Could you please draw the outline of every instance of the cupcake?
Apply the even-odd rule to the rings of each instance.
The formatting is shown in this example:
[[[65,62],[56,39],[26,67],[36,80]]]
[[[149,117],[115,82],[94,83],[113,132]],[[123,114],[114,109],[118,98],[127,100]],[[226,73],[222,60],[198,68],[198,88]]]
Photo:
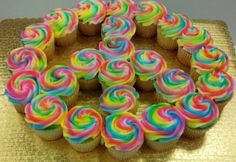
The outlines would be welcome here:
[[[45,54],[39,49],[32,47],[23,47],[15,49],[13,51],[12,50],[8,56],[7,62],[8,68],[11,72],[11,73],[15,73],[20,72],[26,70],[35,70],[40,72],[44,70],[47,66],[47,58]]]
[[[160,103],[151,106],[144,110],[142,114],[142,120],[141,122],[143,126],[145,137],[145,141],[149,147],[156,151],[166,151],[173,148],[183,133],[185,128],[185,120],[181,113],[174,107],[167,103]]]
[[[133,18],[135,13],[136,7],[136,2],[135,2],[132,0],[109,0],[107,3],[107,15],[114,16],[123,16],[131,18]]]
[[[47,23],[51,26],[55,36],[55,39],[56,45],[61,46],[65,46],[69,45],[73,43],[77,40],[78,26],[78,18],[76,13],[74,10],[67,8],[59,8],[52,10],[51,13],[50,13],[44,17],[45,24],[46,23]]]
[[[163,102],[174,103],[178,101],[181,101],[184,97],[190,93],[196,92],[195,91],[195,85],[193,81],[189,75],[185,72],[179,69],[171,69],[165,71],[159,75],[154,84],[154,86],[156,90],[157,98],[158,102]]]
[[[80,152],[87,152],[91,151],[97,147],[100,143],[101,139],[101,132],[103,124],[102,119],[102,118],[99,113],[90,106],[74,106],[68,113],[65,118],[63,122],[62,121],[63,134],[65,138],[70,144],[74,149]]]
[[[204,46],[201,48],[193,53],[191,63],[191,71],[190,73],[193,80],[197,81],[198,77],[203,74],[213,72],[214,70],[227,72],[227,71],[229,67],[229,58],[227,54],[225,52],[218,48],[213,46]]]
[[[135,52],[135,48],[132,42],[128,39],[122,36],[106,36],[99,44],[99,48],[101,52],[102,50],[105,59],[117,59],[128,60],[133,53]]]
[[[70,65],[71,69],[75,72],[76,75],[80,86],[82,90],[94,90],[98,88],[99,87],[99,83],[97,75],[100,68],[104,61],[104,59],[102,55],[102,52],[98,50],[90,48],[86,49],[84,49],[80,51],[78,51],[72,54],[70,61]]]
[[[158,45],[165,49],[170,50],[174,50],[178,49],[177,39],[182,33],[192,27],[192,23],[190,19],[186,16],[181,14],[172,13],[165,15],[159,20],[159,22],[157,30],[158,31],[157,38]]]
[[[137,10],[135,13],[135,22],[137,30],[137,35],[141,36],[139,37],[150,38],[156,35],[157,33],[157,25],[159,21],[163,16],[167,14],[167,10],[165,6],[165,5],[158,1],[154,0],[142,0],[138,2]]]
[[[122,86],[116,86],[110,87],[104,90],[104,91],[100,97],[99,101],[100,103],[101,114],[104,116],[106,116],[113,113],[126,112],[131,112],[135,114],[138,108],[138,103],[139,95],[135,88],[128,86],[120,85]]]
[[[220,111],[221,112],[226,105],[231,99],[233,95],[234,87],[234,81],[232,77],[226,73],[224,72],[219,71],[215,71],[213,72],[204,74],[199,77],[197,82],[196,83],[197,88],[200,94],[208,96],[212,98],[216,103],[217,104]]]
[[[63,100],[55,96],[41,94],[35,97],[34,97],[30,103],[26,105],[25,110],[25,119],[26,121],[36,134],[40,137],[45,140],[55,140],[61,137],[62,137],[62,129],[60,125],[66,114],[68,110],[66,105]]]
[[[150,91],[154,90],[154,86],[153,85],[155,80],[157,76],[165,70],[166,70],[167,66],[167,65],[163,57],[154,51],[150,50],[138,50],[132,55],[130,61],[134,68],[137,76],[136,85],[139,89],[141,89],[145,91]]]
[[[132,86],[134,85],[136,80],[135,76],[135,72],[132,66],[129,62],[122,60],[116,59],[114,60],[108,60],[103,63],[100,69],[100,71],[98,77],[103,89],[104,90],[109,87],[119,85],[127,85]]]
[[[79,0],[77,6],[75,10],[76,10],[78,16],[79,22],[78,26],[81,33],[88,36],[94,36],[99,34],[101,30],[101,24],[104,20],[106,16],[106,4],[104,0]]]
[[[54,66],[53,66],[44,71],[40,76],[39,80],[41,84],[41,88],[42,92],[48,95],[58,96],[62,98],[64,100],[67,105],[67,106],[69,109],[73,107],[76,103],[78,99],[79,88],[79,84],[77,84],[77,80],[76,76],[69,67],[62,65],[56,65]]]
[[[213,41],[211,36],[209,32],[202,27],[198,27],[194,26],[190,28],[189,29],[182,32],[181,37],[180,35],[177,41],[178,45],[177,59],[184,65],[189,66],[190,66],[191,58],[192,58],[192,54],[197,51],[197,50],[203,46],[211,45]]]
[[[142,127],[139,121],[136,116],[130,113],[126,112],[121,112],[123,113],[115,113],[110,115],[106,117],[106,120],[104,128],[102,132],[102,136],[105,143],[105,145],[108,149],[109,152],[112,156],[121,160],[129,158],[135,155],[141,147],[143,143],[144,135]]]
[[[25,71],[20,71],[12,75],[8,81],[5,88],[5,94],[8,98],[10,102],[14,105],[15,109],[20,113],[24,113],[25,106],[36,96],[40,93],[40,87],[38,79],[40,75],[41,74],[37,71],[33,70],[23,70]]]
[[[116,36],[122,36],[127,38],[130,39],[132,38],[136,31],[136,28],[135,24],[132,19],[127,17],[121,16],[109,16],[111,17],[107,17],[102,25],[101,33],[103,38],[107,36],[113,37]]]
[[[217,106],[215,102],[209,97],[205,96],[195,93],[190,93],[192,94],[189,94],[184,98],[182,102],[178,102],[176,105],[177,109],[180,110],[180,111],[186,120],[186,127],[184,133],[184,135],[188,137],[195,138],[203,136],[209,128],[213,126],[217,121],[219,116],[219,111]]]
[[[48,60],[52,60],[54,55],[55,49],[55,41],[54,34],[51,27],[48,25],[44,23],[38,23],[29,26],[25,28],[25,30],[21,32],[20,38],[25,47],[34,47],[39,49],[43,51],[46,55]]]

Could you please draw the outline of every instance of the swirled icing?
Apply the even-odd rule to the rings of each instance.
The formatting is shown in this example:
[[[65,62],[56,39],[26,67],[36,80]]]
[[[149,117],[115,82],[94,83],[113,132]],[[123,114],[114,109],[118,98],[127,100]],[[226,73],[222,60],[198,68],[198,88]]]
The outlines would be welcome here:
[[[136,116],[132,114],[127,112],[122,112],[124,113],[115,113],[110,115],[106,117],[106,123],[104,128],[102,132],[102,134],[105,144],[107,148],[115,148],[116,150],[123,151],[131,151],[139,147],[143,144],[143,130],[141,125],[139,121],[136,117]]]
[[[14,73],[25,70],[30,70],[43,71],[47,66],[47,58],[45,54],[40,50],[36,48],[30,47],[22,47],[20,48],[14,49],[14,50],[10,52],[7,62],[9,70],[13,72]]]
[[[197,82],[196,85],[199,92],[199,93],[210,97],[216,101],[218,102],[227,100],[228,99],[229,99],[232,94],[234,90],[234,81],[232,77],[228,74],[224,72],[219,71],[215,71],[213,72],[204,74],[199,77]]]
[[[5,95],[8,97],[9,101],[16,105],[24,104],[22,105],[24,105],[30,102],[34,97],[40,93],[40,87],[38,79],[40,75],[41,74],[37,71],[33,70],[26,70],[15,73],[11,76],[6,85],[5,90]]]
[[[137,106],[138,102],[139,95],[137,91],[131,86],[126,86],[123,85],[119,86],[115,86],[105,89],[99,100],[100,102],[100,106],[101,110],[102,110],[109,113],[114,113],[118,112],[129,111]]]
[[[104,59],[102,55],[102,52],[98,50],[90,48],[86,49],[84,49],[80,51],[76,52],[71,55],[70,62],[70,66],[77,76],[77,78],[82,78],[86,80],[88,80],[92,79],[97,75],[100,68],[104,61]]]
[[[135,24],[131,18],[120,16],[109,16],[111,17],[107,17],[102,25],[102,36],[104,37],[109,36],[113,37],[114,36],[123,36],[129,39],[131,39],[135,33],[136,32],[136,28]]]
[[[163,18],[159,20],[159,25],[161,29],[160,30],[161,34],[167,36],[165,37],[170,37],[175,39],[179,37],[182,33],[183,31],[187,30],[192,27],[192,23],[190,19],[187,16],[179,14],[173,13],[172,14],[168,14],[162,17]]]
[[[135,73],[139,76],[140,80],[145,81],[152,80],[156,78],[159,74],[165,70],[166,70],[167,66],[167,65],[163,57],[154,51],[150,50],[138,50],[132,55],[130,60],[135,70]]]
[[[73,94],[76,88],[77,84],[77,79],[75,75],[69,67],[62,65],[55,65],[45,71],[41,74],[39,79],[41,84],[42,92],[46,94],[54,95],[59,96],[69,96]]]
[[[219,111],[217,106],[215,102],[209,97],[197,94],[198,93],[191,93],[184,98],[182,102],[179,102],[175,105],[177,105],[177,109],[179,109],[186,120],[186,123],[189,128],[205,128],[210,126],[214,124],[218,119],[219,115]]]
[[[126,60],[129,59],[130,55],[134,53],[135,52],[135,48],[132,42],[128,39],[124,37],[120,36],[110,37],[111,36],[106,36],[99,44],[99,48],[103,53],[105,58],[108,59],[122,59]]]
[[[76,13],[73,9],[67,8],[58,8],[53,10],[52,9],[51,13],[47,14],[44,18],[45,23],[48,23],[52,28],[56,38],[62,37],[67,35],[68,34],[69,34],[76,30],[78,23],[78,18]]]
[[[197,70],[200,74],[203,73],[211,72],[215,70],[227,71],[229,67],[229,58],[227,54],[225,52],[218,48],[213,46],[203,46],[203,47],[194,53],[193,52],[191,63],[191,67]]]
[[[52,126],[60,126],[63,119],[64,119],[65,115],[67,112],[67,107],[63,100],[55,96],[45,95],[46,94],[41,94],[33,98],[33,99],[30,103],[26,105],[25,110],[25,118],[32,128],[37,129],[44,129],[48,128]]]
[[[165,5],[158,1],[158,2],[154,0],[148,0],[146,1],[142,0],[138,2],[136,14],[136,21],[144,26],[149,26],[153,24],[156,25],[161,18],[168,13],[167,8],[166,9]]]
[[[104,19],[106,15],[106,8],[107,10],[106,3],[102,0],[79,0],[76,8],[76,12],[77,12],[79,20],[83,22],[81,23],[87,23],[96,24],[101,23]]]
[[[46,49],[47,45],[52,42],[54,41],[54,35],[51,27],[45,23],[38,23],[29,26],[25,28],[25,30],[21,32],[21,40],[25,46],[30,47],[34,47],[38,48],[42,50]]]
[[[104,62],[104,63],[101,67],[98,77],[100,82],[104,83],[108,86],[121,85],[125,85],[132,82],[135,78],[135,74],[134,70],[132,66],[129,62],[122,60],[108,60]]]
[[[179,69],[170,69],[172,70],[167,70],[165,71],[161,74],[159,76],[154,84],[155,87],[157,92],[158,93],[165,99],[169,102],[173,103],[177,101],[182,100],[184,97],[185,96],[190,93],[195,92],[195,86],[193,81],[189,75],[185,72]]]
[[[143,126],[145,134],[145,137],[149,140],[153,141],[168,142],[174,140],[178,140],[183,133],[185,128],[185,120],[181,113],[174,107],[167,103],[159,103],[161,104],[156,104],[151,106],[144,110],[142,114],[142,120],[141,122]]]
[[[88,140],[94,139],[99,135],[100,135],[102,128],[103,125],[102,118],[99,113],[90,106],[76,106],[70,110],[66,116],[63,122],[62,121],[63,133],[64,137],[69,141],[73,143],[82,143],[87,141]]]

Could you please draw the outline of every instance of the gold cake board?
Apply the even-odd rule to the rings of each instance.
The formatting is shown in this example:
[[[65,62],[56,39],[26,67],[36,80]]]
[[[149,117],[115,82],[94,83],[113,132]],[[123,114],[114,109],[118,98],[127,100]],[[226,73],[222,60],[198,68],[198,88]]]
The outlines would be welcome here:
[[[25,122],[23,117],[14,110],[13,106],[9,103],[4,95],[4,86],[6,81],[10,75],[7,69],[6,62],[6,55],[13,49],[22,46],[19,37],[19,33],[28,25],[42,20],[40,19],[9,19],[1,22],[0,27],[0,110],[0,161],[57,161],[76,161],[107,162],[116,161],[116,159],[112,158],[104,146],[100,146],[90,153],[79,153],[73,150],[64,138],[57,141],[49,142],[44,141],[35,135]],[[236,94],[229,104],[225,108],[219,122],[202,138],[193,140],[181,138],[175,149],[164,153],[157,153],[151,150],[145,145],[141,148],[137,155],[127,161],[178,161],[235,161],[236,157]],[[231,61],[229,72],[236,80],[236,58],[231,37],[226,24],[222,21],[214,20],[195,20],[195,24],[203,26],[211,33],[214,39],[214,44],[228,53]],[[101,37],[86,37],[80,36],[78,42],[66,48],[57,48],[56,53],[57,57],[49,63],[49,65],[58,64],[67,64],[69,60],[69,56],[75,51],[85,48],[92,47],[97,48]],[[189,73],[189,69],[180,64],[176,58],[176,51],[170,51],[164,50],[157,46],[155,39],[146,39],[135,37],[131,41],[135,44],[136,49],[149,49],[158,51],[166,60],[170,68],[182,68]],[[86,92],[80,92],[79,103],[89,105],[98,108],[98,98],[101,92],[94,92],[93,94]],[[141,93],[140,106],[137,114],[140,115],[143,109],[156,102],[152,93]]]

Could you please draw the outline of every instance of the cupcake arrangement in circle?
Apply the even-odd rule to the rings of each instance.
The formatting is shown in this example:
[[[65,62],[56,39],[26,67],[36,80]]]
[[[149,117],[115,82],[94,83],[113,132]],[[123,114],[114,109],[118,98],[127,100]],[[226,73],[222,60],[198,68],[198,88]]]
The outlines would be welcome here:
[[[21,33],[20,38],[24,45],[10,52],[7,59],[8,68],[11,73],[11,77],[6,84],[5,94],[18,112],[24,114],[26,122],[38,136],[46,140],[57,140],[63,136],[73,148],[79,152],[89,152],[103,143],[112,156],[119,159],[125,159],[134,156],[142,146],[144,142],[152,149],[158,152],[166,151],[174,148],[181,136],[192,138],[202,137],[218,120],[220,114],[233,95],[234,85],[234,80],[227,72],[229,65],[229,57],[224,51],[213,45],[213,40],[210,33],[202,27],[193,25],[192,21],[186,15],[168,12],[164,4],[155,0],[142,0],[138,2],[131,0],[79,0],[75,8],[58,8],[53,10],[44,17],[43,22],[28,26]],[[60,65],[48,66],[47,62],[56,57],[55,46],[68,46],[77,40],[78,32],[88,36],[101,36],[102,41],[98,43],[97,49],[93,48],[88,48],[72,53],[68,65]],[[192,70],[189,74],[180,69],[174,69],[168,68],[166,61],[157,51],[149,50],[136,50],[131,38],[135,35],[144,38],[156,37],[157,45],[166,50],[176,50],[176,57],[183,65],[187,66]],[[99,107],[92,107],[88,105],[77,105],[79,91],[92,91],[99,88],[103,89],[99,101]],[[139,107],[140,92],[155,92],[156,104],[147,107],[142,113],[140,118],[136,114]]]

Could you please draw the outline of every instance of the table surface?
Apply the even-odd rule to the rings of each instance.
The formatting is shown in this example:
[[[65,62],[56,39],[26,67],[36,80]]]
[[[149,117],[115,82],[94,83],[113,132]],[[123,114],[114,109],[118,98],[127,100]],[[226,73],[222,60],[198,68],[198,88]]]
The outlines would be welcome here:
[[[57,141],[48,142],[44,141],[35,135],[25,122],[23,117],[15,111],[11,103],[9,103],[4,95],[4,86],[6,81],[10,75],[7,69],[6,62],[6,56],[12,49],[23,46],[19,39],[19,34],[26,26],[41,20],[42,19],[9,19],[0,22],[0,109],[0,144],[1,148],[0,153],[0,161],[90,161],[94,162],[99,161],[116,161],[109,154],[104,146],[100,146],[90,153],[78,153],[72,149],[68,143],[63,138]],[[151,150],[145,145],[140,150],[137,155],[127,161],[216,161],[235,161],[236,157],[236,109],[234,105],[236,105],[236,97],[234,97],[225,108],[217,124],[211,129],[207,133],[203,138],[193,140],[182,137],[179,141],[175,149],[162,153],[157,153]],[[229,54],[231,62],[229,72],[236,80],[236,57],[234,53],[233,45],[227,25],[223,21],[213,20],[195,20],[195,24],[204,26],[213,36],[215,45],[221,48]],[[70,54],[75,51],[85,48],[92,47],[96,48],[101,38],[97,37],[86,37],[80,36],[76,43],[68,47],[55,49],[58,56],[50,62],[48,66],[56,64],[67,64]],[[167,61],[169,68],[181,68],[189,73],[189,69],[178,62],[176,58],[176,51],[169,51],[161,49],[156,43],[155,39],[145,39],[134,37],[132,40],[135,45],[136,49],[150,49],[158,51]],[[97,91],[92,94],[85,92],[80,92],[78,104],[89,104],[96,108],[98,107],[98,98],[101,92]],[[156,102],[152,93],[141,93],[140,104],[137,115],[139,116],[143,109]]]

